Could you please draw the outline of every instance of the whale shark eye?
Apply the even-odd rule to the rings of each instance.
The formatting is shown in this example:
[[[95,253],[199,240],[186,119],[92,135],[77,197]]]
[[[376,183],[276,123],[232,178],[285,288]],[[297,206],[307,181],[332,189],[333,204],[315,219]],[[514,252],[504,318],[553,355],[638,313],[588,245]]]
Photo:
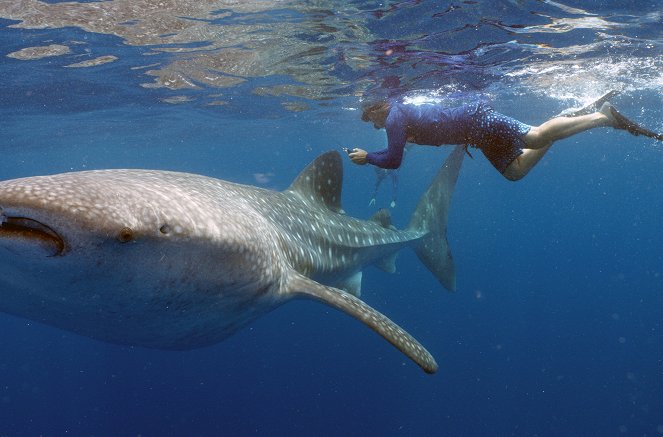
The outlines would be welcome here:
[[[132,229],[128,227],[123,227],[120,231],[117,237],[118,239],[121,243],[125,243],[129,242],[134,239],[134,234]]]

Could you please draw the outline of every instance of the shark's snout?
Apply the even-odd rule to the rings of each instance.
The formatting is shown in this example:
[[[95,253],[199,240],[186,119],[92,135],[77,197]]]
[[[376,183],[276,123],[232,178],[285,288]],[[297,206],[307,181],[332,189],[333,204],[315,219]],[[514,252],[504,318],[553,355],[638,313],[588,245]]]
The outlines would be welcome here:
[[[63,238],[50,227],[36,220],[26,217],[6,215],[0,208],[0,247],[4,246],[18,255],[37,252],[46,256],[56,256],[62,254],[65,248],[65,243]]]

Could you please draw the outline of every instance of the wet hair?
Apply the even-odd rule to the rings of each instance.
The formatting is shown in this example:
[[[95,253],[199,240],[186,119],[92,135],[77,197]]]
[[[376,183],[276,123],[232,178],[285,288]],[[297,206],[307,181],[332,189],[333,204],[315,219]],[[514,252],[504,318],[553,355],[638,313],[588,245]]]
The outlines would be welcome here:
[[[371,119],[370,116],[371,113],[382,110],[388,108],[389,104],[388,100],[380,100],[378,101],[373,101],[363,105],[362,110],[362,115],[361,117],[362,121],[367,122]]]

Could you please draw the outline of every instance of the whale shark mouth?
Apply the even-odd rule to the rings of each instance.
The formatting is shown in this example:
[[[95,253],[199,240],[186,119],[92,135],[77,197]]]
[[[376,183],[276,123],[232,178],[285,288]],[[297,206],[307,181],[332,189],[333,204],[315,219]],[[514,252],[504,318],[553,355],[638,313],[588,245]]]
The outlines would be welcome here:
[[[51,228],[41,222],[25,217],[13,217],[0,214],[0,242],[4,240],[31,246],[35,246],[45,251],[48,256],[57,256],[63,253],[65,248],[65,244],[64,239]]]

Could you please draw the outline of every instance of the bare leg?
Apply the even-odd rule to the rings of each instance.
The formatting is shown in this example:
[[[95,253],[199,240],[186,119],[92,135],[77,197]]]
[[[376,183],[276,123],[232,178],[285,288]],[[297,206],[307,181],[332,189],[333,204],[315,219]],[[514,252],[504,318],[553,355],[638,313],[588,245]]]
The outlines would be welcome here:
[[[539,161],[551,147],[555,141],[566,138],[593,128],[614,125],[614,121],[613,117],[603,111],[609,111],[609,107],[602,107],[600,111],[589,114],[576,117],[557,117],[549,120],[538,126],[532,127],[529,132],[525,135],[524,140],[528,147],[524,149],[522,154],[508,166],[504,173],[505,177],[510,180],[518,180],[525,176]]]
[[[506,169],[503,174],[504,177],[512,181],[516,181],[522,179],[539,161],[542,158],[552,145],[552,142],[548,145],[537,149],[523,149],[523,153],[512,162]]]
[[[596,112],[591,114],[574,117],[557,117],[544,122],[542,125],[534,127],[525,135],[524,139],[529,148],[536,149],[548,146],[558,140],[566,138],[593,128],[607,126],[612,126],[614,122],[612,117],[600,112]]]

